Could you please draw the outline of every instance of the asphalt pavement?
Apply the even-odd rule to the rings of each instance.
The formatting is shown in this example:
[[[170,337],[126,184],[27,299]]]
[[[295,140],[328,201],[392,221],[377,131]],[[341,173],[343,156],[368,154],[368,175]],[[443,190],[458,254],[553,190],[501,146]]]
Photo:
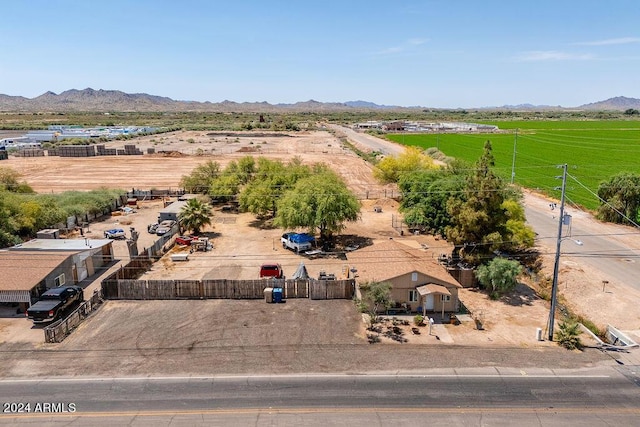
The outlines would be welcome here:
[[[498,373],[487,370],[469,374],[353,375],[298,375],[194,377],[83,379],[72,378],[0,381],[0,393],[5,408],[0,423],[8,425],[31,423],[55,425],[65,423],[81,425],[176,425],[176,418],[186,425],[239,422],[258,425],[300,423],[315,425],[328,424],[387,425],[395,420],[395,424],[434,422],[513,425],[514,420],[541,425],[556,425],[566,422],[585,425],[634,425],[640,415],[640,388],[612,367],[589,372],[541,373],[518,371]]]
[[[561,243],[561,252],[563,259],[571,259],[577,263],[586,265],[599,271],[608,277],[610,281],[625,285],[640,291],[640,231],[630,228],[621,231],[619,226],[598,223],[596,231],[586,221],[580,220],[588,214],[569,209],[568,214],[572,214],[571,225],[564,225]],[[525,194],[525,212],[528,224],[532,226],[538,236],[538,242],[555,253],[555,249],[557,241],[559,220],[557,206],[552,210],[548,200],[533,194]],[[638,243],[634,246],[621,242],[619,237],[625,234],[635,236]]]

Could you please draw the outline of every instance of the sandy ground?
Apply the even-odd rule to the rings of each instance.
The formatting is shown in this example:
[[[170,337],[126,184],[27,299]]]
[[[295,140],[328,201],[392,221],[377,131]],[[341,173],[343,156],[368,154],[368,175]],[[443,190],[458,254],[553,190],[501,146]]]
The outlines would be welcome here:
[[[457,369],[490,367],[517,368],[517,373],[523,375],[523,370],[546,368],[554,371],[611,365],[613,361],[600,351],[570,352],[555,346],[535,349],[516,347],[490,346],[480,351],[472,345],[440,345],[435,335],[425,345],[401,344],[387,345],[367,343],[362,336],[363,324],[351,301],[314,301],[305,299],[288,301],[282,304],[267,304],[259,300],[109,301],[61,344],[26,345],[21,343],[7,343],[2,346],[3,362],[0,366],[0,377],[23,378],[62,376],[67,377],[138,376],[153,375],[172,376],[181,375],[317,373],[361,372],[388,373],[424,371],[446,367]]]
[[[130,156],[106,156],[83,158],[44,157],[36,158],[21,158],[12,156],[1,164],[20,172],[37,192],[58,192],[70,190],[86,190],[104,187],[127,189],[133,188],[146,189],[178,188],[181,177],[189,173],[198,165],[211,160],[218,162],[224,168],[228,162],[250,155],[256,157],[262,156],[286,161],[298,155],[306,164],[325,163],[341,175],[354,191],[364,198],[384,197],[386,188],[391,198],[393,186],[382,186],[371,179],[372,167],[349,150],[342,147],[341,142],[326,131],[303,132],[294,136],[235,137],[219,136],[210,136],[205,132],[192,132],[186,131],[145,137],[125,142],[120,141],[107,144],[107,148],[122,148],[125,144],[134,144],[146,154],[148,148],[153,148],[157,154]]]

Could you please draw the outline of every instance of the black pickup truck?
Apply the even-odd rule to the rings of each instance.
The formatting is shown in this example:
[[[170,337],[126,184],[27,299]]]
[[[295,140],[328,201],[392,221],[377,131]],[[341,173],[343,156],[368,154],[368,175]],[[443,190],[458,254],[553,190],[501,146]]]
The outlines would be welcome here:
[[[60,317],[66,309],[78,304],[84,301],[83,290],[77,286],[63,286],[50,289],[43,293],[38,301],[27,310],[26,315],[30,319],[35,323],[41,323],[54,321]]]

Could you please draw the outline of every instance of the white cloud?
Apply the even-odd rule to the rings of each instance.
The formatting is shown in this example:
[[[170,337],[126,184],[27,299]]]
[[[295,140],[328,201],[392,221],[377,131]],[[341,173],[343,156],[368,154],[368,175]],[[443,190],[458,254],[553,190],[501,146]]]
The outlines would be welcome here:
[[[516,60],[524,62],[555,61],[580,60],[591,60],[596,58],[591,54],[581,54],[556,51],[528,51],[530,52],[525,52],[515,58]]]
[[[574,43],[574,45],[593,46],[597,46],[616,45],[625,44],[640,43],[640,38],[636,37],[625,37],[621,38],[617,38],[594,41]]]

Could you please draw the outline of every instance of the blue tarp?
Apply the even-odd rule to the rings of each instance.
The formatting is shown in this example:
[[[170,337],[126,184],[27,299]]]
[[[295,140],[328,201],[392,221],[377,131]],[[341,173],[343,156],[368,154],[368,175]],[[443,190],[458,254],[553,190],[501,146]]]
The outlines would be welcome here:
[[[316,239],[312,236],[306,233],[296,233],[298,234],[294,234],[290,235],[289,239],[293,242],[297,243],[301,243],[314,242]]]

